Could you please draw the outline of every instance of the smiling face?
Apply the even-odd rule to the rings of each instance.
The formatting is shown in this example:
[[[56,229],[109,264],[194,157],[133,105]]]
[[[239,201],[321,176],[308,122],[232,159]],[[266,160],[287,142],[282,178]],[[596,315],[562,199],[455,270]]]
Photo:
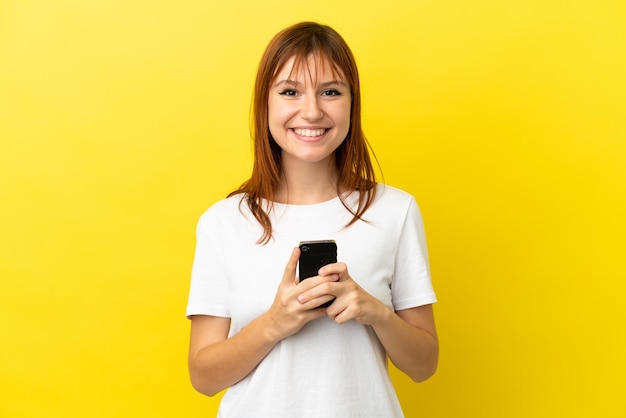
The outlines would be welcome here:
[[[283,166],[295,163],[318,163],[331,161],[334,157],[334,152],[345,139],[350,129],[351,93],[349,85],[343,81],[343,76],[333,71],[330,64],[326,60],[318,61],[313,55],[309,55],[306,62],[294,69],[295,58],[289,59],[277,74],[270,87],[268,102],[268,120],[271,136],[281,148]]]

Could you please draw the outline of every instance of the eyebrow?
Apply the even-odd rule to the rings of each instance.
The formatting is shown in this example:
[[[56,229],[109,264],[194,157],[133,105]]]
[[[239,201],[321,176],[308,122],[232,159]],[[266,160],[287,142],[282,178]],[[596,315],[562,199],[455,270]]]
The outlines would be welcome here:
[[[333,80],[335,81],[330,81],[319,84],[318,87],[322,88],[326,88],[335,85],[339,85],[346,88],[349,86],[346,82],[339,80]],[[287,79],[285,80],[281,80],[274,84],[274,87],[278,87],[282,85],[286,85],[297,86],[301,84],[301,83],[295,80]]]

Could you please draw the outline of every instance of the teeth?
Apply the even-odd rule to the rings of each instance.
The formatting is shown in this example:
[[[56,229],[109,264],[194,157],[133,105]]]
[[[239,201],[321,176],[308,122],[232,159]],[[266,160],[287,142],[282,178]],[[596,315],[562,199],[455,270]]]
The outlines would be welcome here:
[[[307,129],[295,128],[294,131],[297,134],[301,136],[310,137],[315,137],[323,135],[326,130],[327,129]]]

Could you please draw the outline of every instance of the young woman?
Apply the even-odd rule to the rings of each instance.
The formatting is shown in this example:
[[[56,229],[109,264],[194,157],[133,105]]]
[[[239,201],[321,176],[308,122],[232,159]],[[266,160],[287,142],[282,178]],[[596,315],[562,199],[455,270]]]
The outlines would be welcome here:
[[[192,323],[188,366],[193,386],[209,397],[229,387],[219,407],[219,417],[402,417],[402,412],[387,372],[387,359],[417,382],[425,380],[435,372],[438,359],[438,343],[431,304],[435,302],[429,271],[422,219],[414,199],[403,191],[376,183],[367,145],[361,126],[360,88],[357,68],[350,49],[340,35],[328,26],[304,21],[279,32],[268,45],[259,65],[254,94],[254,165],[251,178],[227,198],[215,204],[200,218],[187,313]],[[338,248],[338,262],[321,268],[316,276],[299,282],[296,271],[299,255],[298,241],[334,239]],[[319,306],[332,300],[330,307]]]

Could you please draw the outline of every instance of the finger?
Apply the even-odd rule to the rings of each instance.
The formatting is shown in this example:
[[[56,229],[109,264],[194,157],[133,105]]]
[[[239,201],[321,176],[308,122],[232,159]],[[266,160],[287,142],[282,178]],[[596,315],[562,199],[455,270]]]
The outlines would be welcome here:
[[[310,305],[312,300],[317,302],[313,302],[313,306],[317,306],[330,300],[337,296],[336,286],[333,283],[337,280],[327,280],[330,278],[336,276],[316,276],[315,281],[310,278],[298,284],[300,292],[297,298],[297,300],[302,304]]]
[[[318,307],[316,306],[307,311],[306,315],[308,320],[312,320],[323,317],[327,315],[326,310],[326,308],[322,307]],[[324,303],[323,301],[319,304]]]
[[[328,314],[328,316],[338,324],[342,324],[347,322],[352,319],[346,314],[346,310],[343,311],[336,315],[332,315]]]
[[[292,283],[295,281],[296,269],[300,254],[300,249],[297,247],[295,247],[292,252],[284,271],[283,278],[283,282]]]
[[[302,308],[307,311],[316,310],[322,310],[322,316],[327,315],[327,306],[322,306],[328,302],[333,301],[336,299],[334,296],[328,295],[324,295],[319,297],[311,299],[301,304]],[[328,306],[331,306],[330,303]]]
[[[302,292],[309,290],[323,283],[330,282],[337,282],[340,278],[338,274],[329,274],[322,276],[323,275],[314,276],[310,277],[305,280],[300,280],[298,284],[299,287]]]
[[[344,280],[349,277],[349,276],[346,264],[342,262],[337,263],[333,263],[322,267],[318,272],[319,276],[337,275],[339,280]]]
[[[338,324],[342,324],[347,322],[353,319],[356,319],[354,309],[350,307],[351,306],[344,303],[346,302],[339,299],[331,305],[327,308],[327,316]]]

